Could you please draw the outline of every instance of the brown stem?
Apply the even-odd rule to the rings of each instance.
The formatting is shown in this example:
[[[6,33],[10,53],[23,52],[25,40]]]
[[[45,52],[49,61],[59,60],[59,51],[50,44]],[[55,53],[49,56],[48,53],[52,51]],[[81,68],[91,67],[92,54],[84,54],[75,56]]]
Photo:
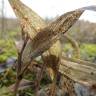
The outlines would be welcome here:
[[[18,91],[19,85],[21,81],[22,80],[18,79],[17,78],[14,90],[15,96],[16,96],[16,95]]]
[[[54,78],[52,84],[50,88],[50,92],[49,95],[51,96],[55,96],[56,94],[56,89],[57,85],[56,87],[57,79],[58,72],[55,72],[54,70]]]
[[[22,76],[18,74],[21,72],[22,62],[22,54],[24,50],[28,40],[28,38],[27,36],[22,47],[21,52],[18,52],[18,58],[17,69],[16,67],[17,71],[16,82],[14,90],[16,96],[17,93],[17,89],[18,91],[19,84],[22,79]]]
[[[38,75],[36,79],[37,79],[36,82],[36,96],[38,96],[38,94],[37,94],[40,86],[40,82],[42,78],[43,73],[46,68],[46,62],[44,60],[43,56],[41,56],[43,61],[43,62],[40,72],[36,75]]]
[[[26,38],[23,45],[20,53],[18,53],[18,59],[17,72],[17,76],[18,74],[19,72],[20,74],[21,69],[22,65],[21,67],[22,63],[22,55],[27,43],[28,39],[28,37],[26,37]]]
[[[23,67],[25,68],[22,68],[22,69],[18,76],[22,76],[25,72],[28,67],[31,63],[33,59],[29,61],[30,62]],[[33,66],[33,62],[32,65],[30,66]]]

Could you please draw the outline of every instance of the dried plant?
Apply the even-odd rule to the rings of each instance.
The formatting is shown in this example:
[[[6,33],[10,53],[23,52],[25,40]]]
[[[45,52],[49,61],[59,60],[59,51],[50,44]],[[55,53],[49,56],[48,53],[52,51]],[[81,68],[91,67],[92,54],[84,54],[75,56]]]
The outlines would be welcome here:
[[[59,17],[51,23],[47,24],[45,22],[41,17],[25,5],[19,0],[9,0],[10,3],[17,17],[19,18],[21,26],[22,32],[22,38],[23,42],[22,47],[19,48],[18,55],[17,74],[17,78],[14,90],[16,95],[20,83],[26,71],[31,64],[32,67],[36,65],[32,62],[34,61],[36,57],[41,56],[43,62],[41,65],[39,64],[41,70],[40,71],[37,76],[37,78],[36,82],[34,82],[36,89],[36,95],[38,96],[38,92],[41,80],[45,69],[49,69],[49,73],[53,82],[52,82],[49,93],[49,96],[55,96],[56,91],[56,87],[57,79],[59,72],[66,78],[65,83],[65,89],[69,84],[69,88],[67,88],[70,96],[76,96],[75,92],[72,90],[74,90],[73,86],[74,82],[78,82],[84,84],[87,82],[87,84],[91,84],[92,85],[95,83],[96,79],[96,69],[95,71],[96,66],[94,64],[94,66],[88,63],[88,65],[84,60],[84,62],[77,59],[72,61],[68,58],[66,58],[63,56],[62,55],[62,50],[60,40],[61,37],[64,36],[66,37],[73,46],[75,49],[77,53],[77,57],[79,57],[79,48],[76,41],[66,34],[66,36],[65,34],[68,30],[79,18],[86,9],[95,11],[96,7],[95,6],[91,6],[78,9],[74,10],[75,11],[68,12]],[[81,77],[79,79],[78,75],[78,73]],[[39,63],[37,62],[36,62],[37,64]],[[87,77],[87,78],[85,77],[86,75]],[[91,82],[95,81],[94,82],[94,83]],[[86,81],[85,83],[83,82]]]

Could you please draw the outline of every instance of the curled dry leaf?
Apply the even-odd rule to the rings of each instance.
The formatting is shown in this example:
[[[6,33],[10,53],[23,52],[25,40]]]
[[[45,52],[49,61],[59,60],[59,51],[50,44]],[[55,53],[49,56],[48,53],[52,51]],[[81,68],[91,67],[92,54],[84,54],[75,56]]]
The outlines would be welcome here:
[[[65,14],[64,14],[58,18],[50,24],[45,28],[40,31],[33,39],[32,41],[32,45],[33,49],[32,47],[33,52],[32,53],[32,57],[33,57],[38,54],[39,55],[41,55],[44,51],[45,49],[45,51],[49,49],[61,36],[63,36],[62,34],[66,32],[66,30],[67,32],[69,28],[77,21],[84,11],[88,9],[89,10],[91,10],[96,11],[95,8],[96,10],[96,6],[88,6],[90,7],[85,7],[69,12],[68,12]]]
[[[69,12],[65,14],[64,14],[50,24],[46,27],[47,28],[41,29],[41,30],[32,40],[30,43],[31,43],[32,48],[32,52],[30,56],[32,57],[30,58],[34,58],[40,55],[47,50],[58,40],[59,40],[60,37],[64,35],[61,35],[66,32],[79,18],[84,11],[84,8],[79,8],[81,9],[78,9],[74,11]],[[88,10],[90,7],[89,5]],[[85,11],[87,8],[86,6],[86,8]]]
[[[54,21],[49,25],[45,28],[44,29],[40,29],[42,30],[32,39],[33,40],[28,43],[30,43],[32,52],[31,53],[29,56],[31,57],[31,59],[36,57],[40,55],[45,51],[49,49],[58,39],[59,41],[59,39],[63,33],[64,33],[78,20],[80,16],[83,12],[82,10],[74,10],[76,11],[69,12],[61,16],[55,21]],[[26,47],[25,51],[27,49]]]

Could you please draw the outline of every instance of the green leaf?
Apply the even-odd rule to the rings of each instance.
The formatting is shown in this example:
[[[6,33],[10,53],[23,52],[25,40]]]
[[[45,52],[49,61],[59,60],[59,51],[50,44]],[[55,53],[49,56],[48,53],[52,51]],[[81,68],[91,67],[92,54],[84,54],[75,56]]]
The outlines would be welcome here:
[[[10,89],[6,87],[4,87],[0,89],[0,96],[14,96],[14,92],[13,94]]]

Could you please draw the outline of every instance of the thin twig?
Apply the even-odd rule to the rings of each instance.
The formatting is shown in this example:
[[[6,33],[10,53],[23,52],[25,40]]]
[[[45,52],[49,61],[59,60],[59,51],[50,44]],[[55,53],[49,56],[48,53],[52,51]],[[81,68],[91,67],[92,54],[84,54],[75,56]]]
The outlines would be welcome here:
[[[36,80],[37,78],[36,83],[36,90],[35,88],[36,92],[36,96],[38,96],[38,91],[40,86],[40,82],[42,78],[44,70],[46,69],[46,63],[44,59],[43,55],[41,55],[43,62],[40,72],[37,74],[37,76]]]
[[[19,76],[20,71],[21,73],[22,61],[22,55],[27,43],[28,39],[27,35],[26,38],[24,41],[24,43],[20,52],[18,52],[18,58],[17,69],[16,67],[17,70],[16,83],[14,90],[16,96],[17,92],[20,82],[21,81],[23,76],[21,75]]]
[[[18,53],[18,60],[17,71],[17,75],[21,70],[22,65],[21,67],[22,61],[22,55],[25,48],[28,41],[28,37],[25,38],[27,39],[25,39],[20,53]]]

